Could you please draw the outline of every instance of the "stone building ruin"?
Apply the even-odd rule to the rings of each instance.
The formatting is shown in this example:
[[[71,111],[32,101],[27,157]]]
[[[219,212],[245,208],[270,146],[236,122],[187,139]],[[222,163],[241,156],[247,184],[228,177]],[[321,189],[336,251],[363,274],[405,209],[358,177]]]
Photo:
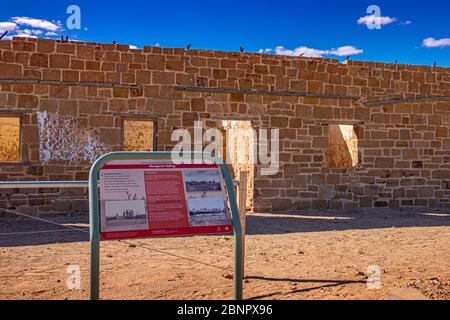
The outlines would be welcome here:
[[[450,207],[450,68],[353,61],[340,62],[332,59],[281,56],[260,54],[150,47],[132,49],[127,45],[16,38],[0,42],[0,181],[69,180],[86,180],[91,160],[106,152],[123,150],[138,151],[170,151],[176,142],[171,141],[171,132],[180,128],[192,129],[195,121],[202,121],[206,127],[224,130],[233,123],[256,128],[279,129],[280,147],[280,171],[274,176],[261,176],[259,164],[251,167],[241,163],[236,169],[246,168],[251,171],[249,204],[257,211],[304,210],[342,210],[368,208]],[[21,209],[34,214],[87,210],[86,200],[63,201],[58,199],[64,191],[55,189],[30,190],[4,189],[0,191],[0,207]]]

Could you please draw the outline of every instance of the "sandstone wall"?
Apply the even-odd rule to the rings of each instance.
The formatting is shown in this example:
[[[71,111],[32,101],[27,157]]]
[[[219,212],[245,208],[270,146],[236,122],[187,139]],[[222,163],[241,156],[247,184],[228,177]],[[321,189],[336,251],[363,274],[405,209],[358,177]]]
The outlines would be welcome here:
[[[125,45],[72,42],[15,38],[10,41],[0,41],[0,113],[17,114],[22,117],[21,144],[21,163],[0,164],[0,180],[74,180],[87,179],[89,156],[77,161],[41,160],[38,115],[44,113],[74,120],[77,129],[95,139],[88,144],[94,150],[122,150],[122,125],[124,117],[154,118],[158,128],[157,150],[170,150],[174,143],[170,140],[173,129],[193,126],[194,120],[203,120],[208,127],[219,127],[223,119],[251,120],[254,128],[280,128],[280,149],[281,171],[273,177],[261,177],[258,165],[255,171],[254,204],[256,210],[339,209],[374,207],[450,207],[450,139],[449,135],[450,103],[449,98],[431,99],[425,97],[450,95],[450,68],[445,68],[350,61],[342,65],[336,60],[200,50],[191,50],[151,47],[134,50]],[[328,128],[330,124],[354,125],[358,140],[359,163],[356,167],[347,169],[330,169],[327,162]],[[39,200],[42,193],[55,198],[63,191],[53,190],[12,190],[0,190],[0,206],[20,208],[35,213],[55,210],[55,202],[60,202],[58,211],[85,210],[85,201],[76,202]],[[420,98],[411,102],[394,99]]]

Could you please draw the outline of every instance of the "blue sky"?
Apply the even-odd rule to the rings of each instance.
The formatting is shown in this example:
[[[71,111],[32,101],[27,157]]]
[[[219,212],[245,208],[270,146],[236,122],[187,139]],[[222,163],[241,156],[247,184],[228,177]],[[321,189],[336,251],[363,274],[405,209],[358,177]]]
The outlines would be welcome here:
[[[247,51],[256,52],[262,49],[273,54],[281,54],[330,57],[343,59],[350,53],[353,60],[363,60],[431,65],[436,61],[439,66],[450,66],[450,1],[444,0],[411,1],[401,0],[380,1],[292,0],[281,1],[245,0],[216,1],[212,0],[128,1],[74,1],[56,0],[52,1],[9,1],[0,11],[0,31],[10,28],[9,35],[22,34],[43,37],[58,37],[62,34],[80,40],[110,43],[114,41],[139,47],[158,44],[164,47],[184,47],[191,43],[193,48],[238,51],[241,45]],[[371,30],[364,24],[358,24],[358,19],[367,15],[367,7],[373,4],[379,6],[384,24],[380,30]],[[81,30],[67,30],[67,7],[73,3],[81,8]]]

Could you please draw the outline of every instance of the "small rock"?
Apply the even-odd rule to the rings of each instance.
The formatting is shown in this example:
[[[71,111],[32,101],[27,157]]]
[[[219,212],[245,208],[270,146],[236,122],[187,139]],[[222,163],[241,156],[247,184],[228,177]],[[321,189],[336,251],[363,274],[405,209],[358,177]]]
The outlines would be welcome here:
[[[233,279],[234,277],[235,276],[231,273],[227,271],[223,273],[222,276],[223,277],[226,279]]]
[[[367,276],[364,272],[360,271],[359,270],[356,274],[356,276],[361,276],[362,278],[362,276],[366,277]]]

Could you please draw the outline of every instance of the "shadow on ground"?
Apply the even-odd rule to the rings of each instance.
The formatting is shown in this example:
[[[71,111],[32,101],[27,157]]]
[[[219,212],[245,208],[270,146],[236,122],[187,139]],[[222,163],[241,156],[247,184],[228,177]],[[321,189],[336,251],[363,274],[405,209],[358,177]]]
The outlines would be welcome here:
[[[376,229],[385,228],[435,227],[445,227],[450,226],[450,211],[436,210],[397,210],[381,209],[377,210],[372,209],[368,210],[349,212],[304,212],[290,213],[268,214],[255,214],[247,216],[247,235],[261,235],[315,232]]]
[[[269,214],[248,214],[247,219],[247,235],[261,235],[318,232],[353,230],[365,230],[387,228],[432,227],[450,227],[450,211],[436,210],[407,210],[371,209],[362,211],[346,212],[305,212]],[[52,223],[24,218],[19,219],[7,214],[0,217],[0,247],[8,247],[89,241],[89,222],[87,214],[73,217],[47,217]]]
[[[40,245],[56,243],[65,243],[89,241],[89,219],[87,215],[71,217],[57,216],[59,217],[45,217],[49,222],[34,220],[27,218],[20,218],[14,217],[10,214],[0,216],[0,247],[12,247],[21,246]]]
[[[281,282],[286,282],[292,284],[318,284],[311,287],[299,288],[288,291],[289,292],[277,291],[273,292],[248,298],[248,300],[256,300],[268,298],[272,298],[276,296],[282,296],[291,294],[311,291],[323,288],[333,287],[337,287],[352,284],[362,284],[366,286],[367,280],[338,280],[316,279],[301,279],[279,278],[274,278],[255,276],[249,276],[244,279],[255,281]]]

